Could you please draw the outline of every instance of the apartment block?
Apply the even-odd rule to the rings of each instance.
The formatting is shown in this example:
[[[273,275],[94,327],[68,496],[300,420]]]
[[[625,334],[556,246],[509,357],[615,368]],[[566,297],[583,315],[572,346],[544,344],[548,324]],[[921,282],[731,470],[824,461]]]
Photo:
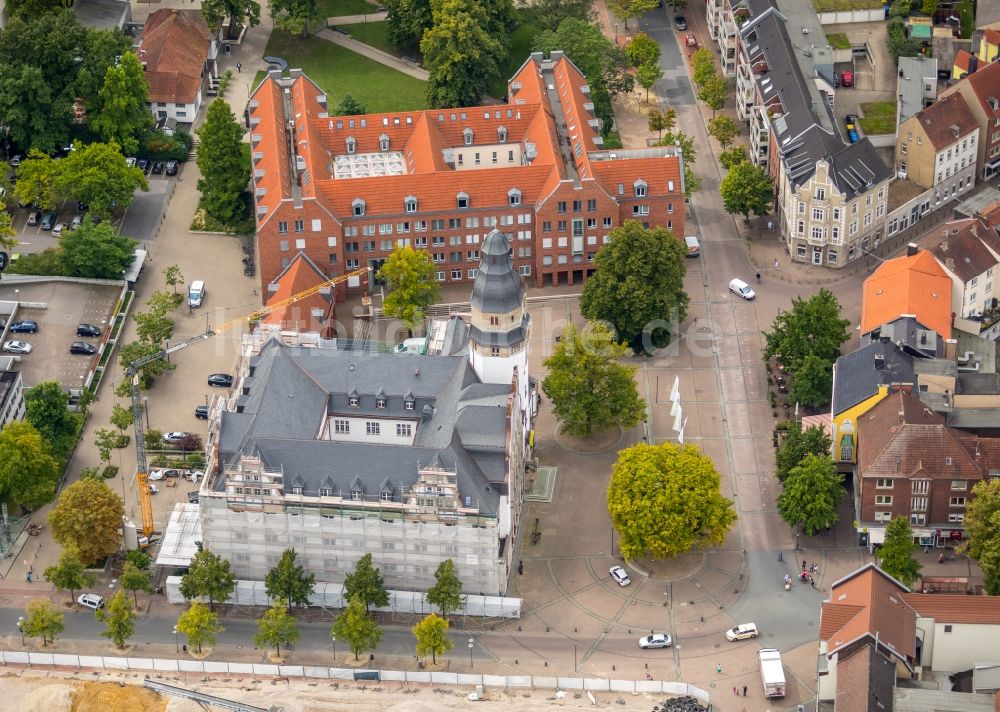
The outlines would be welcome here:
[[[963,97],[970,113],[979,127],[979,135],[977,143],[977,174],[984,180],[1000,173],[1000,63],[993,62],[980,68],[941,92],[941,99],[958,93]]]
[[[975,181],[978,147],[979,127],[961,95],[953,94],[942,98],[900,124],[897,132],[895,155],[897,177],[909,179],[926,188],[935,188],[933,196],[936,202],[956,198],[973,187]]]

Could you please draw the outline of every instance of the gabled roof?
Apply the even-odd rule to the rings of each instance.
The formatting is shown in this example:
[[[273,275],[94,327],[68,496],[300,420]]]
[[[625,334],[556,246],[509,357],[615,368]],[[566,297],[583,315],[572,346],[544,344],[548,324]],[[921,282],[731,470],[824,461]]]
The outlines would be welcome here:
[[[920,617],[934,618],[936,623],[993,625],[1000,627],[1000,596],[974,596],[950,594],[928,594],[912,592],[902,594],[903,599],[916,610]]]
[[[864,281],[860,330],[863,335],[869,333],[883,324],[890,322],[902,315],[912,315],[922,324],[936,332],[943,339],[951,338],[951,280],[930,252],[922,251],[910,256],[903,256],[883,262],[875,272]]]
[[[855,351],[837,358],[834,368],[834,379],[832,399],[832,411],[835,416],[842,413],[876,394],[880,386],[909,385],[915,383],[913,357],[896,347],[894,343],[878,340],[863,346]]]
[[[975,71],[977,60],[976,56],[967,50],[961,48],[956,54],[953,66],[963,73],[969,74]]]
[[[334,309],[334,302],[331,288],[302,298],[273,311],[264,318],[265,323],[278,325],[282,328],[299,332],[319,332],[326,337],[332,336],[331,329],[331,320]],[[266,306],[275,304],[326,282],[328,278],[304,252],[299,252],[290,263],[271,283],[276,288],[266,302]]]
[[[201,86],[203,69],[206,62],[211,41],[211,33],[199,10],[159,9],[150,15],[144,27],[138,52],[140,59],[146,66],[146,77],[149,83],[149,97],[151,102],[172,102],[193,104]]]
[[[967,82],[980,103],[987,117],[995,119],[1000,117],[1000,62],[992,62],[982,67],[961,81]]]
[[[981,228],[985,234],[991,231],[984,226],[980,227],[978,219],[969,219],[945,224],[946,237],[930,251],[946,269],[956,275],[961,282],[965,283],[995,267],[1000,261],[976,234]],[[956,94],[949,98],[960,96]]]
[[[940,99],[918,113],[914,118],[918,122],[932,144],[937,151],[947,148],[971,133],[978,131],[979,127],[974,117],[969,111],[964,98],[959,92]]]

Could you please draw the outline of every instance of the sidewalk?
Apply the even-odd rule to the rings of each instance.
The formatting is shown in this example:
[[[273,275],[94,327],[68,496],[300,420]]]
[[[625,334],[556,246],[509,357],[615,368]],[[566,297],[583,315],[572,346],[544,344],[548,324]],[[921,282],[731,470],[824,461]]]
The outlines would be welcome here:
[[[315,32],[316,36],[337,45],[410,76],[423,81],[428,81],[429,73],[415,64],[402,59],[354,39],[334,30],[326,29]]]
[[[357,24],[363,24],[371,22],[379,22],[387,20],[387,12],[383,11],[381,12],[375,12],[362,15],[354,15],[334,17],[327,18],[327,22],[328,26],[335,26]]]

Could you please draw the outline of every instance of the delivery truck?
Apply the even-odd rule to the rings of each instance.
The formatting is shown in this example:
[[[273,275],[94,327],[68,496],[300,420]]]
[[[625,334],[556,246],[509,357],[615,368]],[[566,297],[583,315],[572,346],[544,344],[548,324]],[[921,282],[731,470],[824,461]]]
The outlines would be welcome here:
[[[779,649],[761,649],[758,653],[760,664],[764,694],[766,698],[781,698],[785,696],[786,684]]]

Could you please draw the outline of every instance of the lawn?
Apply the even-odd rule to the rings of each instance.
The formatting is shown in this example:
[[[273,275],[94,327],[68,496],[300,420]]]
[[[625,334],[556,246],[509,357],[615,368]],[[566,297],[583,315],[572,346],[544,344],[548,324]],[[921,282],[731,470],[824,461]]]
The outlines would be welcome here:
[[[867,135],[887,134],[894,133],[896,128],[896,106],[894,102],[888,101],[860,103],[860,108],[864,116],[859,121],[862,131]]]
[[[387,23],[383,21],[339,26],[337,29],[348,34],[354,39],[384,52],[397,56],[403,56],[403,53],[390,43],[387,37]]]
[[[305,40],[276,29],[271,35],[265,51],[266,56],[278,56],[286,60],[290,68],[300,68],[328,94],[328,106],[335,107],[347,93],[362,101],[370,113],[424,109],[426,105],[424,82],[373,61],[323,39],[314,37]]]
[[[848,11],[857,10],[880,9],[884,6],[882,0],[813,0],[813,4],[814,8],[817,13],[825,12]]]
[[[830,45],[834,50],[845,49],[851,49],[852,46],[850,41],[845,33],[835,33],[831,34],[827,34],[826,37]]]
[[[364,0],[318,0],[317,5],[321,17],[335,17],[357,15],[375,12],[375,5]]]
[[[521,14],[521,22],[510,34],[510,54],[507,62],[500,67],[500,76],[490,88],[489,92],[494,98],[503,99],[507,92],[507,82],[528,58],[535,36],[542,30],[533,22],[533,18],[525,13]]]

